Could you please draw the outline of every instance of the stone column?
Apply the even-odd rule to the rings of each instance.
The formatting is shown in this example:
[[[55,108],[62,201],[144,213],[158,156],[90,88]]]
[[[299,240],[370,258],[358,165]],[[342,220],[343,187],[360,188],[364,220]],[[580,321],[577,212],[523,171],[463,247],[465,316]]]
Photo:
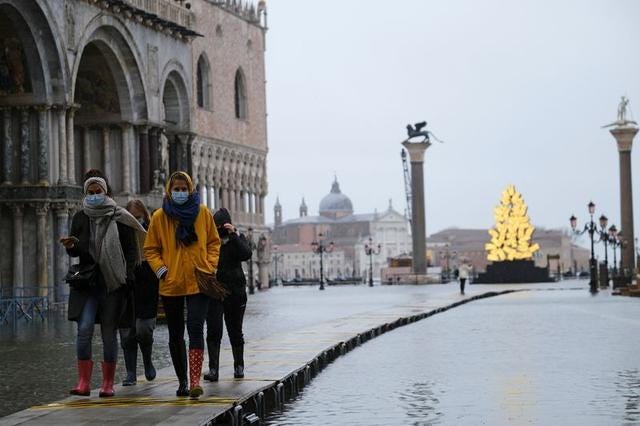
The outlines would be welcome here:
[[[14,296],[18,296],[23,295],[18,293],[17,287],[24,287],[24,271],[23,267],[24,263],[23,254],[23,205],[19,204],[14,204],[10,206],[13,214],[13,280],[12,285],[14,289]]]
[[[47,250],[47,237],[46,233],[47,215],[49,208],[49,203],[35,204],[34,206],[37,219],[36,228],[37,260],[36,258],[37,270],[37,277],[38,295],[42,297],[48,297],[48,273]]]
[[[140,162],[139,166],[140,170],[140,193],[148,193],[151,189],[151,166],[150,162],[149,139],[148,127],[142,125],[139,129],[139,142]]]
[[[69,184],[75,185],[76,183],[75,147],[74,119],[76,109],[75,105],[68,108],[66,127],[67,143],[67,154],[68,180]]]
[[[203,183],[200,183],[198,186],[201,204],[207,205],[208,207],[208,190],[207,186]]]
[[[3,142],[2,147],[3,161],[2,184],[7,185],[11,185],[13,176],[13,148],[12,117],[12,109],[8,107],[2,109],[4,126],[3,127]]]
[[[122,189],[124,194],[128,195],[132,192],[131,183],[131,160],[130,155],[132,142],[131,137],[132,125],[129,123],[123,123],[121,128],[122,130],[122,150],[123,178],[123,185]]]
[[[91,163],[90,140],[90,127],[84,125],[83,130],[83,173],[87,171],[91,168]]]
[[[155,171],[156,170],[160,170],[161,166],[160,167],[159,147],[160,143],[159,141],[160,133],[161,129],[156,127],[149,129],[149,149],[150,153],[149,155],[151,175],[152,177]]]
[[[610,131],[616,140],[619,154],[620,173],[621,233],[622,237],[621,258],[622,269],[625,275],[633,274],[635,267],[635,257],[634,234],[632,180],[631,153],[633,140],[638,131],[638,127],[624,126],[618,126]]]
[[[58,184],[62,185],[68,183],[68,173],[67,166],[68,166],[67,151],[66,118],[66,110],[64,106],[58,106],[56,110],[58,122],[59,158],[59,173]]]
[[[107,125],[102,128],[102,137],[103,159],[103,164],[102,171],[107,177],[111,177],[111,156],[110,129]]]
[[[47,105],[42,105],[37,108],[38,114],[38,179],[39,184],[44,185],[49,185],[49,132],[48,119],[50,107]]]
[[[430,142],[418,143],[413,143],[406,141],[403,144],[409,153],[411,165],[412,216],[413,263],[413,274],[426,274],[426,234],[425,211],[423,163],[425,150],[430,146]]]
[[[224,207],[230,210],[230,197],[229,190],[227,186],[223,184],[222,191],[223,198],[222,203],[222,207]]]
[[[221,207],[220,194],[220,189],[219,185],[215,180],[213,184],[214,190],[213,198],[214,202],[215,208],[218,209]]]
[[[29,107],[21,107],[20,110],[21,113],[20,118],[20,138],[21,170],[21,178],[22,184],[29,184],[31,177],[31,154],[30,150],[31,146],[31,136],[29,119],[30,117],[30,111]]]
[[[69,205],[65,203],[53,205],[56,220],[55,239],[55,277],[54,281],[56,302],[62,302],[60,295],[64,294],[64,278],[67,272],[69,264],[69,258],[64,247],[61,244],[57,243],[61,237],[68,236],[69,230]]]

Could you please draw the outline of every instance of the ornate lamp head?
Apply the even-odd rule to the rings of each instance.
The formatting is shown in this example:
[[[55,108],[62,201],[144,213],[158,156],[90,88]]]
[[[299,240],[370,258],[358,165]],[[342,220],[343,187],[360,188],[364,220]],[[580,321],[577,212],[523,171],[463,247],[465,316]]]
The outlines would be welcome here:
[[[608,221],[608,218],[603,214],[602,214],[599,219],[599,223],[601,228],[605,229],[607,225]]]
[[[595,212],[595,205],[591,200],[588,205],[588,208],[589,214],[593,215]]]
[[[575,215],[572,215],[569,220],[570,220],[570,223],[572,230],[575,230],[577,226],[577,217],[576,219]]]

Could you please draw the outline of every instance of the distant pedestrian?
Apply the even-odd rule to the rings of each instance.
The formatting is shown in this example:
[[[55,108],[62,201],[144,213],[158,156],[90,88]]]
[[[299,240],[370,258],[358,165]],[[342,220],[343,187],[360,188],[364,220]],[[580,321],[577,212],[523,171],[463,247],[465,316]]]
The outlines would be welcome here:
[[[458,275],[460,286],[460,292],[463,296],[465,294],[464,290],[466,281],[469,279],[471,270],[470,266],[468,265],[466,261],[465,261],[459,266],[458,271]]]
[[[205,380],[218,381],[219,373],[219,359],[220,347],[223,329],[223,316],[231,345],[234,361],[234,378],[244,378],[244,365],[243,352],[244,346],[243,329],[243,321],[247,300],[245,275],[242,268],[242,262],[250,260],[252,256],[252,251],[249,243],[244,234],[239,233],[232,223],[231,216],[227,209],[222,208],[214,213],[214,219],[222,242],[216,278],[225,285],[230,294],[223,300],[210,298],[207,322],[207,343],[209,358],[209,373],[204,375]]]
[[[127,374],[122,384],[126,386],[137,385],[137,354],[139,345],[144,365],[145,378],[150,382],[156,378],[156,371],[152,361],[153,334],[156,324],[158,304],[159,284],[158,279],[146,260],[135,269],[135,284],[130,290],[127,300],[127,306],[120,324],[120,336]],[[126,208],[138,221],[144,229],[148,229],[150,218],[149,213],[142,200],[130,200]]]
[[[102,382],[99,397],[107,397],[115,395],[113,388],[117,357],[117,327],[125,306],[125,299],[129,286],[133,286],[135,266],[143,261],[141,249],[145,234],[145,230],[129,212],[117,205],[110,195],[110,189],[106,179],[100,171],[92,170],[85,175],[83,208],[73,216],[70,236],[60,238],[61,242],[71,257],[79,257],[79,264],[71,267],[67,279],[70,285],[68,309],[68,319],[78,323],[76,348],[79,379],[77,385],[69,392],[74,395],[89,396],[93,365],[92,356],[92,340],[95,324],[100,323],[103,347]]]
[[[217,267],[220,248],[220,240],[210,211],[205,205],[201,205],[198,191],[194,189],[190,176],[185,172],[178,171],[173,173],[168,180],[162,208],[157,210],[152,216],[144,246],[145,257],[160,281],[159,289],[169,329],[169,347],[172,361],[179,383],[176,395],[198,397],[204,392],[200,384],[204,349],[204,325],[210,297],[200,292],[195,271],[211,274],[215,273]],[[184,316],[185,302],[187,311],[186,325],[189,337],[189,355],[188,360],[190,387],[187,378],[187,356],[184,338]]]

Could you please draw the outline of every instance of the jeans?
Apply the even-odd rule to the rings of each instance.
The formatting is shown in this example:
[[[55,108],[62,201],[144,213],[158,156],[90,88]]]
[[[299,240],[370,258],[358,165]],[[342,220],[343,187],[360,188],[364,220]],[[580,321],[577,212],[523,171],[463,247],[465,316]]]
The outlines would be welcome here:
[[[220,345],[222,337],[222,329],[223,315],[226,326],[231,346],[239,346],[244,344],[243,331],[242,333],[243,321],[247,299],[246,293],[240,294],[232,293],[223,301],[210,299],[207,320],[207,345]]]
[[[463,293],[464,293],[465,284],[466,282],[466,278],[460,278],[460,292]]]
[[[186,325],[189,338],[189,349],[204,349],[204,322],[207,315],[208,305],[210,298],[204,294],[198,293],[199,294],[184,296],[162,296],[163,305],[166,316],[169,333],[169,343],[177,344],[184,341],[184,307],[186,299],[187,315],[187,320]]]
[[[99,305],[99,297],[96,293],[92,293],[87,299],[78,322],[77,338],[76,345],[77,358],[80,360],[92,360],[92,340],[94,329],[96,316]],[[116,362],[117,358],[117,342],[116,325],[101,323],[101,330],[103,345],[103,356],[105,362]]]

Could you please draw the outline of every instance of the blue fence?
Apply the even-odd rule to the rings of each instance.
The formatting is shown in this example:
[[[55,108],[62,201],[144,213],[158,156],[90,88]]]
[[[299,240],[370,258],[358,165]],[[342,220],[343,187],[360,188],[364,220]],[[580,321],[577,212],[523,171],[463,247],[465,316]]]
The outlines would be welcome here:
[[[61,290],[54,287],[39,288],[37,287],[4,287],[0,289],[0,326],[11,324],[15,327],[19,321],[23,320],[27,322],[39,319],[43,321],[48,310],[65,305],[65,303],[58,303],[52,302],[56,290]],[[57,300],[66,300],[66,294],[57,296]],[[40,295],[47,294],[47,296]]]

